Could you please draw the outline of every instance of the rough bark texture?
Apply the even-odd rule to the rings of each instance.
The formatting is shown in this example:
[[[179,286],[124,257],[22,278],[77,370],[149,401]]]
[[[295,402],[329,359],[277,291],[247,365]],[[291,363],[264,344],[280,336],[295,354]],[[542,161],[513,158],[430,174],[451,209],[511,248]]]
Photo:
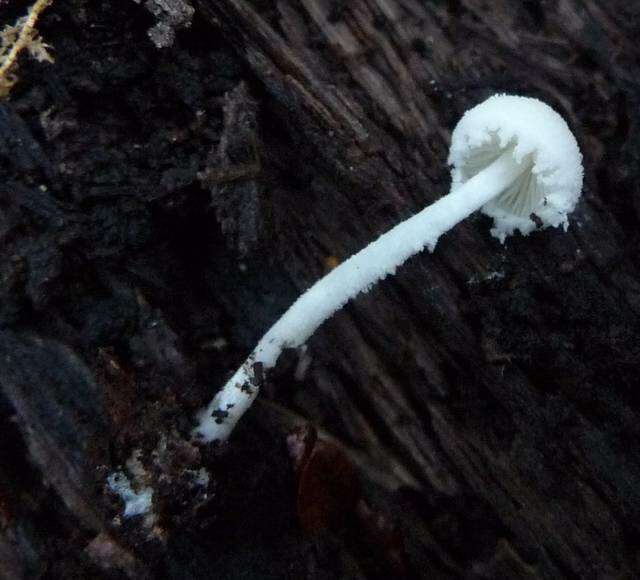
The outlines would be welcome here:
[[[54,2],[38,28],[56,54],[54,66],[22,59],[11,98],[0,106],[0,579],[39,578],[634,578],[640,574],[640,258],[640,123],[640,5],[622,0],[440,0],[184,0],[144,2]],[[281,312],[324,271],[449,189],[446,160],[449,132],[465,109],[495,92],[526,94],[546,100],[568,120],[585,154],[586,186],[568,232],[546,231],[500,245],[488,235],[489,220],[477,215],[443,238],[434,253],[421,255],[330,320],[309,342],[307,352],[284,355],[256,405],[227,446],[196,447],[187,440],[192,417]],[[123,518],[123,504],[105,482],[118,468],[154,490],[152,517]],[[12,22],[26,6],[0,7],[1,23]]]

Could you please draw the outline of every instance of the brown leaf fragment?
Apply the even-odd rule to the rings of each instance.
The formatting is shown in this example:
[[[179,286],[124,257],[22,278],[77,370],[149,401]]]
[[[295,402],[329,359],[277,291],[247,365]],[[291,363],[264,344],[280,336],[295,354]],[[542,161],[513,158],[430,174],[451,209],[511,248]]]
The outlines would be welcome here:
[[[315,428],[307,425],[295,430],[286,440],[293,460],[297,478],[297,510],[301,525],[306,533],[313,534],[328,530],[337,531],[345,526],[348,518],[352,515],[361,492],[360,485],[351,462],[343,451],[336,444],[318,440]]]
[[[372,566],[395,578],[408,577],[408,568],[403,539],[397,525],[384,514],[372,507],[364,497],[362,486],[353,464],[341,447],[337,444],[319,439],[315,428],[309,424],[296,428],[287,438],[287,446],[293,463],[297,486],[296,505],[299,520],[305,533],[317,537],[326,532],[346,535],[349,548],[363,554],[364,558],[370,561]]]

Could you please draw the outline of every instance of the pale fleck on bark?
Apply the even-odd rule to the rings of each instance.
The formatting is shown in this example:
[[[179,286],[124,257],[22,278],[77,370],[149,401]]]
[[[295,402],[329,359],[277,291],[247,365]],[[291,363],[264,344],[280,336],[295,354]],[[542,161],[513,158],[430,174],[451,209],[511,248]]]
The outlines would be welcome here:
[[[154,15],[157,20],[156,25],[149,29],[148,36],[157,48],[167,48],[173,45],[176,31],[190,26],[195,10],[188,1],[182,0],[146,0],[144,3],[145,8]],[[133,0],[140,4],[142,0]]]

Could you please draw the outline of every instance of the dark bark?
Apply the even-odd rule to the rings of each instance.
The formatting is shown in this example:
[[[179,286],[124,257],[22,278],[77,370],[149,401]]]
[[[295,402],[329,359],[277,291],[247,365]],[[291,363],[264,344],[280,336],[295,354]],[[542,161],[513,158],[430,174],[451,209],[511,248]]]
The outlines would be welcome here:
[[[476,0],[420,2],[416,0],[211,0],[135,3],[58,1],[44,14],[39,31],[55,49],[55,66],[21,60],[11,100],[0,104],[0,269],[0,578],[238,578],[354,578],[398,576],[432,578],[634,578],[640,573],[640,410],[637,386],[640,369],[640,189],[640,127],[635,115],[640,109],[640,9],[633,2]],[[195,447],[188,439],[192,416],[295,297],[334,264],[448,190],[447,149],[450,131],[464,110],[496,91],[532,95],[547,101],[568,120],[584,152],[585,189],[568,232],[547,230],[499,244],[488,235],[489,219],[476,215],[445,236],[434,253],[416,256],[394,276],[350,304],[317,332],[305,353],[286,353],[228,446]],[[136,453],[143,468],[139,483],[153,487],[153,517],[124,518],[122,502],[106,486],[106,478]],[[195,481],[203,466],[209,474],[208,486]],[[158,29],[170,28],[158,50]]]

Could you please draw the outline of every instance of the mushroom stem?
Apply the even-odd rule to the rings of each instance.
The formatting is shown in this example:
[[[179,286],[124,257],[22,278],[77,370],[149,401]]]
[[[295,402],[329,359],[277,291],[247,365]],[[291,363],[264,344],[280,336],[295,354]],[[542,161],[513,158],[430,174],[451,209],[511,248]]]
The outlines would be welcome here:
[[[257,364],[263,370],[273,367],[284,349],[302,345],[326,319],[359,293],[368,291],[376,282],[391,274],[410,257],[427,248],[433,251],[440,236],[509,187],[530,166],[524,160],[520,163],[514,160],[512,149],[508,149],[490,165],[450,193],[390,230],[338,266],[318,281],[294,303],[263,337],[248,358],[215,396],[208,406],[197,415],[199,423],[192,434],[201,441],[226,440],[240,418],[250,406],[258,393],[260,384],[256,374]]]

